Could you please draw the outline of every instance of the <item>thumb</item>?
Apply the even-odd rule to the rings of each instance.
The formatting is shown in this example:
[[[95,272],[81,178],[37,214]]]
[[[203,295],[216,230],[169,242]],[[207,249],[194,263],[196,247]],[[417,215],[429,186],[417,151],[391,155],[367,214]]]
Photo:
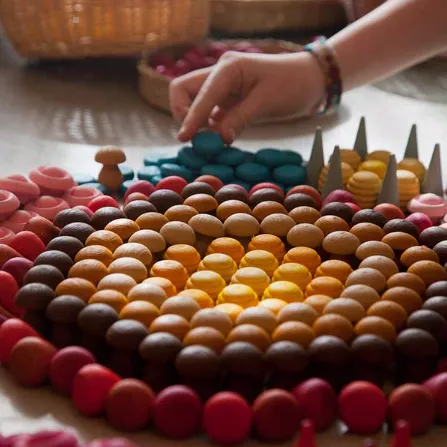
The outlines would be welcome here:
[[[261,91],[257,86],[248,95],[248,96],[228,111],[220,126],[221,135],[225,142],[230,143],[234,141],[238,134],[262,113],[262,108],[265,99]]]

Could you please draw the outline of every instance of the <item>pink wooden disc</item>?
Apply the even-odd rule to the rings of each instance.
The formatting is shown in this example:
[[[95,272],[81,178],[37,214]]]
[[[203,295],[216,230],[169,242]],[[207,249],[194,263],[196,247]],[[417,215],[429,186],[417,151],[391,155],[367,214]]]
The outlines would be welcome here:
[[[72,207],[82,205],[87,206],[90,201],[99,196],[103,195],[102,192],[95,188],[84,186],[75,186],[68,191],[63,195],[63,199]]]
[[[20,205],[20,201],[13,193],[6,190],[0,189],[0,220],[5,220],[10,216],[18,209]]]
[[[35,200],[40,195],[40,191],[39,186],[34,183],[30,182],[27,178],[21,175],[12,175],[5,178],[0,178],[0,189],[6,190],[15,194],[22,204],[24,204],[31,200]]]
[[[76,185],[76,184],[72,176],[66,171],[58,167],[48,166],[41,166],[32,170],[29,175],[30,179],[39,186],[41,190],[41,194],[54,195],[61,195],[66,191]]]

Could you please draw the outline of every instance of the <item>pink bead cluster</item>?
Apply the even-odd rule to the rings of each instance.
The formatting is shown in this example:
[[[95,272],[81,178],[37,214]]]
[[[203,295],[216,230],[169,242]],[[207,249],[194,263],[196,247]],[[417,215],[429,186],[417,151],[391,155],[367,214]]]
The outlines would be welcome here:
[[[36,216],[40,216],[52,221],[59,212],[65,209],[80,206],[85,206],[94,198],[103,194],[99,190],[89,187],[77,186],[72,176],[66,171],[58,167],[48,166],[40,166],[30,172],[29,179],[21,175],[13,175],[0,179],[0,243],[9,244],[17,233],[23,230],[30,219]]]

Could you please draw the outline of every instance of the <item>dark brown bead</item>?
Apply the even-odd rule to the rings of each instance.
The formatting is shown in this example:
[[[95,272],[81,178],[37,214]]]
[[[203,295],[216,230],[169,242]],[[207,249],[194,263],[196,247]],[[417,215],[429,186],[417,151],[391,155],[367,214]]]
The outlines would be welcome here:
[[[177,193],[173,191],[165,189],[161,189],[152,193],[149,198],[149,202],[153,204],[156,207],[157,211],[164,214],[171,206],[183,204],[183,200],[181,196]]]
[[[49,242],[47,246],[47,250],[53,250],[60,251],[67,254],[72,259],[74,259],[76,255],[84,246],[82,242],[75,238],[71,236],[59,236]]]
[[[423,309],[427,309],[435,312],[442,316],[447,322],[447,296],[433,296],[426,300],[423,305]]]
[[[91,218],[91,224],[95,230],[103,230],[108,224],[114,220],[126,217],[123,211],[117,208],[113,207],[105,207],[96,211]]]
[[[89,336],[98,337],[104,337],[109,327],[119,319],[118,313],[110,306],[102,303],[94,303],[87,306],[79,313],[78,320],[78,324],[81,330]]]
[[[137,200],[129,203],[124,207],[123,211],[127,218],[135,221],[139,216],[148,212],[156,212],[157,210],[153,204],[145,200]]]
[[[393,349],[390,343],[382,338],[373,334],[364,334],[355,338],[351,345],[351,353],[352,359],[355,363],[366,364],[373,366],[386,367],[390,365],[393,359]]]
[[[309,346],[308,353],[310,358],[313,363],[325,364],[339,366],[347,364],[349,357],[349,349],[346,343],[338,337],[327,335],[316,337]]]
[[[447,240],[439,242],[435,245],[433,249],[438,256],[439,258],[439,263],[444,266],[447,262]]]
[[[46,310],[46,315],[48,319],[55,323],[66,324],[73,324],[77,323],[78,316],[81,311],[85,308],[85,302],[80,298],[75,296],[69,295],[62,295],[57,297],[51,301]]]
[[[31,268],[25,275],[24,280],[24,284],[37,283],[45,284],[50,287],[54,290],[64,279],[64,276],[59,269],[51,265],[38,265]]]
[[[163,332],[158,332],[146,336],[139,346],[139,353],[142,358],[148,361],[156,363],[167,363],[174,362],[177,355],[182,349],[183,345],[179,338],[169,333]]]
[[[39,255],[35,260],[34,263],[35,266],[40,265],[50,265],[57,268],[65,277],[68,273],[68,272],[74,263],[70,256],[65,253],[61,251],[55,250],[47,250]]]
[[[427,228],[420,233],[419,238],[420,244],[426,246],[430,248],[434,248],[437,244],[443,241],[447,240],[447,229],[441,227],[435,226]]]
[[[91,234],[95,232],[95,229],[89,224],[85,223],[75,222],[76,223],[71,223],[65,226],[60,232],[60,236],[70,236],[74,237],[80,241],[84,244],[86,240]]]
[[[371,223],[383,228],[387,222],[386,218],[380,213],[371,209],[363,209],[354,214],[351,224],[354,225],[361,223]]]
[[[106,339],[109,345],[113,347],[113,348],[125,350],[134,351],[138,350],[139,345],[148,334],[147,328],[139,321],[128,319],[123,319],[115,322],[108,328],[106,335]]]
[[[36,311],[45,311],[48,305],[55,297],[53,289],[47,285],[40,283],[31,283],[25,285],[20,289],[16,295],[15,299],[15,303],[21,308]]]
[[[395,232],[401,232],[409,234],[418,239],[419,235],[419,231],[416,225],[413,223],[404,219],[392,219],[386,223],[383,227],[384,232],[387,234]]]
[[[64,228],[67,225],[73,223],[81,223],[90,224],[91,219],[87,213],[80,209],[74,208],[63,210],[56,215],[53,221],[54,225],[60,228]]]
[[[266,359],[273,371],[292,373],[299,373],[305,370],[309,362],[308,354],[299,344],[288,341],[280,341],[272,344],[266,351]]]
[[[447,323],[445,319],[440,314],[435,311],[427,309],[421,309],[414,312],[408,317],[407,324],[407,328],[417,328],[425,330],[435,337],[439,344],[443,344],[447,338]]]
[[[246,192],[240,188],[231,185],[227,185],[222,187],[217,193],[216,191],[215,198],[219,204],[231,200],[238,200],[247,203],[248,201],[248,196]]]
[[[344,203],[340,202],[332,202],[322,207],[321,212],[321,216],[326,216],[331,215],[339,217],[344,220],[348,223],[350,223],[353,217],[354,213],[353,209],[348,205]]]
[[[422,329],[414,328],[409,328],[402,331],[397,337],[395,341],[395,346],[399,356],[405,358],[432,358],[438,356],[438,344],[435,338],[428,332]]]
[[[182,349],[177,355],[175,364],[179,374],[184,377],[198,379],[211,379],[217,377],[219,374],[219,357],[213,349],[199,345],[192,345]]]
[[[187,185],[186,185],[182,191],[182,195],[183,199],[185,199],[193,195],[200,194],[207,194],[213,196],[215,196],[216,192],[212,186],[204,182],[193,182]]]
[[[221,359],[224,370],[232,373],[246,375],[252,375],[256,376],[264,373],[266,367],[262,351],[250,343],[244,342],[234,342],[228,344],[221,353]]]
[[[295,208],[302,206],[308,206],[317,209],[317,205],[314,199],[310,196],[306,194],[302,193],[295,193],[288,196],[284,199],[284,206],[289,213],[291,211]],[[275,190],[280,197],[281,194]]]
[[[426,290],[425,293],[425,298],[429,298],[437,296],[442,296],[447,297],[447,281],[437,281],[429,286]]]

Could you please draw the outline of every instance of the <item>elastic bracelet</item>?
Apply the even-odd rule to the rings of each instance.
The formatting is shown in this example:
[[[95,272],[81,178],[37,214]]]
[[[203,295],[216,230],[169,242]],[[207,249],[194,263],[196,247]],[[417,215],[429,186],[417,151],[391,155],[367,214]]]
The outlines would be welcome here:
[[[336,59],[334,52],[326,42],[326,38],[322,36],[319,36],[311,43],[305,46],[303,50],[312,54],[315,58],[323,71],[325,78],[325,96],[322,102],[318,107],[316,112],[320,114],[327,114],[336,110],[340,103],[343,89],[339,66]]]

